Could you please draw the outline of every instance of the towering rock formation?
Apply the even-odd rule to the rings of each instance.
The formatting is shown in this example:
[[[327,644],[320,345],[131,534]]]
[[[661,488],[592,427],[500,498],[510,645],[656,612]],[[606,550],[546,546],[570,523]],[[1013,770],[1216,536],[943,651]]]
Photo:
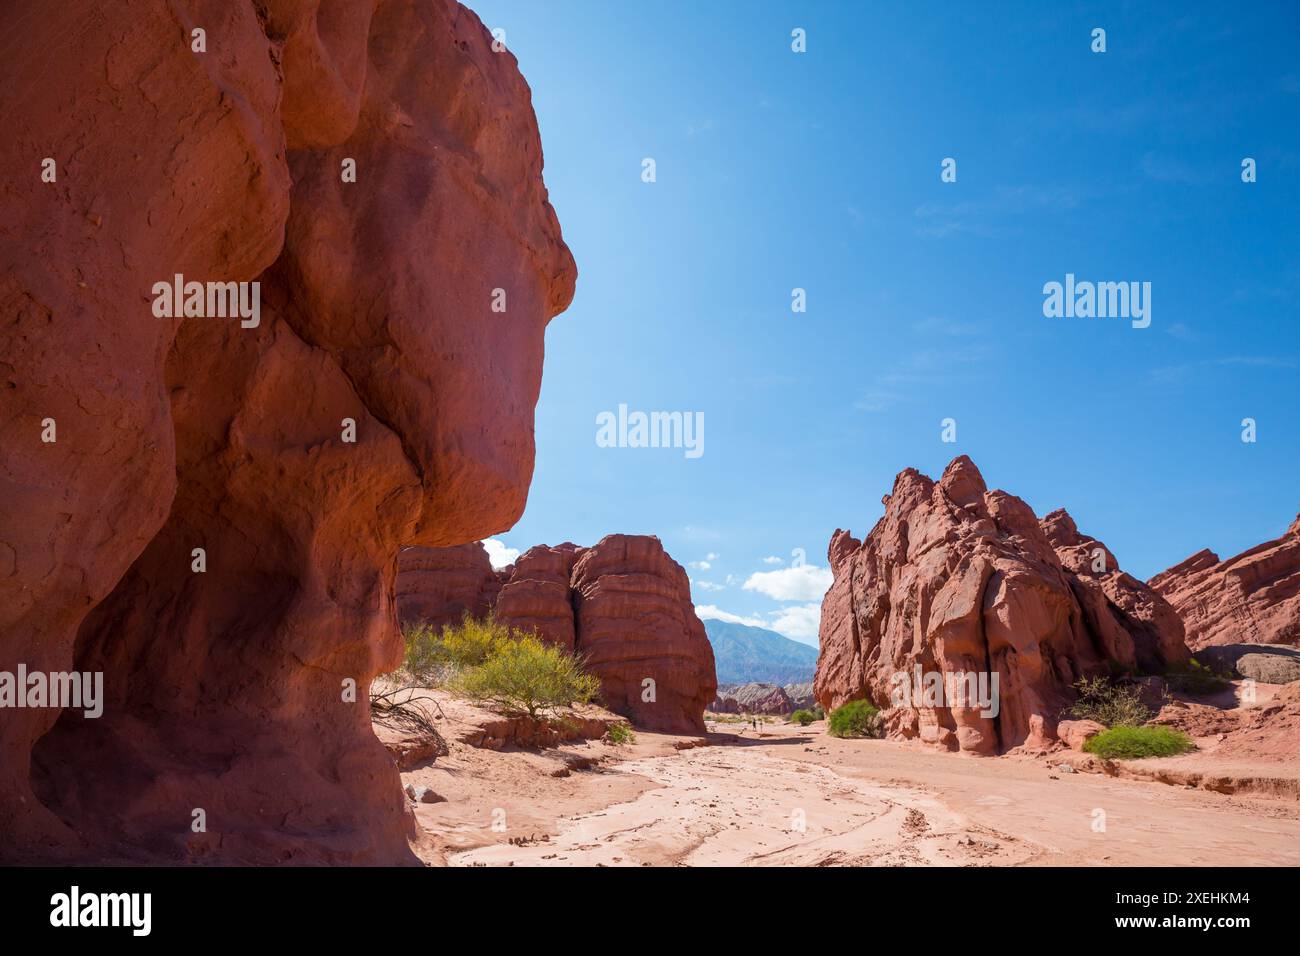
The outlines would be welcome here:
[[[584,656],[589,670],[601,679],[603,704],[646,729],[678,733],[704,732],[703,712],[717,690],[712,649],[693,607],[687,575],[653,536],[609,535],[589,549],[567,543],[554,547],[534,546],[503,572],[505,578],[493,607],[496,619],[518,629],[531,632]],[[416,616],[414,608],[432,606],[428,595],[416,594],[413,585],[401,584],[403,618]],[[407,562],[425,559],[404,551],[399,582],[408,580]],[[446,560],[464,559],[466,552],[459,549]],[[446,616],[436,607],[432,620]]]
[[[1150,579],[1149,584],[1175,607],[1186,625],[1188,642],[1194,650],[1213,645],[1248,644],[1283,644],[1300,647],[1300,516],[1282,537],[1268,541],[1224,561],[1207,548]]]
[[[493,569],[487,552],[479,542],[472,543],[444,548],[414,547],[403,549],[399,556],[399,570],[396,580],[396,599],[402,620],[420,620],[439,628],[459,621],[466,614],[476,618],[484,616],[494,604],[507,575]]]
[[[14,0],[0,7],[0,33],[13,42],[0,68],[9,134],[0,146],[6,224],[1,228],[0,359],[0,670],[102,671],[105,701],[101,719],[48,708],[5,711],[0,735],[0,858],[363,863],[409,862],[408,821],[395,767],[371,732],[365,694],[371,677],[401,660],[392,592],[400,545],[454,546],[508,528],[521,513],[531,475],[533,412],[540,386],[544,325],[571,300],[576,272],[542,182],[541,148],[527,85],[475,16],[451,0],[376,0],[351,4],[268,0],[125,0],[115,5]],[[154,284],[179,276],[202,283],[259,281],[257,322],[160,309]],[[497,288],[507,291],[508,319],[490,309]],[[207,832],[191,829],[202,809]]]
[[[963,455],[950,463],[938,483],[910,468],[898,474],[884,514],[863,543],[837,530],[828,549],[834,580],[823,601],[815,694],[827,709],[864,696],[883,708],[887,733],[973,754],[993,754],[1021,746],[1044,746],[1054,738],[1057,717],[1075,696],[1070,685],[1081,676],[1119,667],[1162,666],[1187,657],[1177,626],[1139,582],[1122,574],[1103,545],[1079,535],[1067,515],[1058,511],[1041,525],[1027,503],[1003,491],[989,491],[972,461]],[[997,674],[997,704],[987,708],[977,698],[981,673],[989,691]],[[1104,552],[1104,570],[1092,572],[1093,550]],[[1075,568],[1086,555],[1087,572]],[[945,695],[936,701],[934,687],[941,687]]]

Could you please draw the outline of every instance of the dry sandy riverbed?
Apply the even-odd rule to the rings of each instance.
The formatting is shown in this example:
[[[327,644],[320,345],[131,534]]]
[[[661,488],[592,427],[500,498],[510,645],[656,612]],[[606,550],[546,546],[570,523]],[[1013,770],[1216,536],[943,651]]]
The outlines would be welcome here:
[[[1212,792],[1060,770],[1058,759],[965,758],[927,751],[896,741],[836,740],[818,723],[809,728],[778,725],[761,733],[710,734],[710,746],[676,751],[683,739],[643,733],[633,747],[617,748],[597,742],[538,752],[490,752],[455,744],[450,755],[404,776],[404,781],[434,788],[448,802],[418,806],[415,814],[424,832],[418,852],[429,862],[454,865],[619,866],[672,865],[1300,865],[1300,802]],[[594,759],[597,766],[564,774],[565,761]]]

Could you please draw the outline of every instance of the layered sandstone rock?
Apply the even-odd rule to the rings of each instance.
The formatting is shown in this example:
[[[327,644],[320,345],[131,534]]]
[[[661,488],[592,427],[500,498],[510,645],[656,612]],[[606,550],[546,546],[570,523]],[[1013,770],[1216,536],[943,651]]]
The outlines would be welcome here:
[[[566,543],[555,547],[535,546],[504,571],[505,578],[491,610],[499,621],[575,651],[601,681],[603,704],[645,729],[677,733],[704,732],[703,712],[717,690],[712,650],[692,604],[687,575],[653,536],[609,535],[589,549]],[[412,608],[419,597],[408,595]]]
[[[476,618],[484,616],[494,603],[505,579],[505,575],[493,569],[487,551],[480,542],[445,548],[412,547],[403,549],[399,555],[396,596],[401,618],[427,622],[437,628],[458,622],[466,614]]]
[[[1222,562],[1214,552],[1205,549],[1150,579],[1149,584],[1177,610],[1186,625],[1188,643],[1195,651],[1211,645],[1252,644],[1282,644],[1300,647],[1300,516],[1282,537],[1261,544]]]
[[[521,555],[510,569],[495,605],[496,617],[502,622],[522,630],[531,630],[547,640],[573,651],[577,643],[572,585],[573,570],[582,550],[569,542],[555,547],[535,546]]]
[[[608,535],[578,558],[573,570],[576,646],[601,681],[605,705],[645,728],[670,732],[704,732],[703,712],[717,689],[712,649],[700,620],[696,617],[685,570],[666,553],[656,536]]]
[[[6,216],[0,251],[9,267],[1,285],[4,414],[0,422],[0,668],[103,671],[106,703],[98,721],[47,709],[7,712],[0,734],[0,857],[381,863],[408,861],[408,814],[393,764],[371,731],[365,692],[371,678],[401,658],[392,593],[400,545],[454,546],[508,528],[521,513],[530,478],[544,326],[571,298],[576,272],[542,185],[540,144],[526,84],[474,15],[450,0],[378,0],[353,4],[247,0],[49,4],[17,0],[0,7],[0,33],[18,43],[1,65],[10,134],[0,148]],[[260,280],[261,316],[254,329],[227,318],[156,318],[150,289],[178,273],[198,282]],[[508,294],[508,318],[490,310],[495,288]],[[39,181],[43,156],[57,161],[57,181]],[[57,420],[57,443],[41,442],[45,419]],[[194,28],[205,30],[206,53],[191,49]],[[346,161],[356,161],[355,183],[340,176]],[[200,808],[207,832],[191,829]]]
[[[955,459],[937,482],[909,468],[898,475],[883,516],[863,543],[837,530],[828,551],[834,578],[823,602],[815,693],[825,708],[866,696],[883,709],[887,733],[969,753],[988,754],[1053,744],[1057,721],[1075,695],[1070,686],[1081,676],[1105,671],[1108,667],[1137,668],[1142,658],[1160,665],[1186,655],[1162,628],[1169,623],[1114,581],[1110,583],[1122,605],[1110,600],[1103,581],[1094,581],[1066,566],[1028,504],[1008,493],[988,490],[975,464],[964,456]],[[987,705],[997,675],[996,707]],[[1056,535],[1065,529],[1061,519],[1049,523]],[[940,699],[926,693],[927,686],[943,689]]]

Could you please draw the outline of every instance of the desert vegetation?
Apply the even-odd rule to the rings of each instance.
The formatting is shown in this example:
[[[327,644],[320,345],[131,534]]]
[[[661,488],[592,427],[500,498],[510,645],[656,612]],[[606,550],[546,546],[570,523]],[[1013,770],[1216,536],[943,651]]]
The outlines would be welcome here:
[[[828,723],[828,733],[832,736],[844,738],[879,737],[883,736],[883,728],[878,709],[867,700],[857,700],[846,703],[830,712]]]
[[[1106,759],[1135,759],[1145,757],[1165,757],[1177,755],[1194,749],[1194,745],[1186,733],[1172,728],[1161,726],[1137,726],[1119,725],[1111,728],[1087,740],[1083,745],[1084,751]]]
[[[1184,667],[1171,669],[1165,673],[1165,680],[1171,689],[1194,696],[1206,696],[1222,691],[1231,685],[1231,678],[1192,658]]]
[[[1095,721],[1109,728],[1123,726],[1142,726],[1155,715],[1141,699],[1141,687],[1135,684],[1112,680],[1106,677],[1081,678],[1074,686],[1081,696],[1070,708],[1070,715],[1075,719]]]
[[[481,703],[492,705],[507,713],[527,715],[532,718],[556,716],[560,709],[591,702],[600,694],[600,679],[586,672],[582,659],[561,647],[497,622],[491,615],[478,619],[467,615],[458,624],[436,629],[425,623],[411,623],[404,627],[405,652],[403,666],[395,681],[405,686],[439,687]]]

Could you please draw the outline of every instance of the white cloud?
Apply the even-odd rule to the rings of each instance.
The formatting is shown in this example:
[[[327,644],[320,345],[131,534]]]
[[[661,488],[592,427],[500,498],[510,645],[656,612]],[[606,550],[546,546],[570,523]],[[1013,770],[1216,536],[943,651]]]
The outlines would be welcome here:
[[[779,601],[805,601],[820,600],[833,582],[833,575],[829,569],[805,564],[768,572],[758,572],[750,575],[743,585],[743,589],[756,591]]]
[[[762,559],[762,563],[769,565],[779,565],[783,563],[783,558],[776,556],[767,556]]]
[[[697,570],[708,570],[711,568],[711,564],[707,561],[696,561],[694,562],[690,562],[688,566]]]
[[[705,560],[712,562],[717,560],[720,556],[716,553],[711,552],[706,555]]]
[[[756,617],[745,617],[724,611],[713,605],[696,605],[695,610],[698,617],[702,620],[714,619],[726,622],[746,625],[756,627],[767,627],[766,623],[763,619]]]
[[[775,631],[785,637],[814,647],[818,646],[818,630],[820,618],[820,604],[793,605],[778,611],[770,612],[767,618],[756,616],[744,616],[725,611],[714,605],[695,605],[696,615],[702,620],[717,620]]]
[[[814,646],[818,646],[818,632],[821,609],[819,604],[792,605],[776,612],[767,627],[790,639]]]
[[[519,556],[521,552],[517,549],[511,548],[498,539],[490,538],[481,542],[487,551],[493,569],[501,569],[514,562]]]
[[[722,584],[718,584],[707,580],[692,580],[691,585],[704,591],[718,591],[725,590],[726,586]]]

